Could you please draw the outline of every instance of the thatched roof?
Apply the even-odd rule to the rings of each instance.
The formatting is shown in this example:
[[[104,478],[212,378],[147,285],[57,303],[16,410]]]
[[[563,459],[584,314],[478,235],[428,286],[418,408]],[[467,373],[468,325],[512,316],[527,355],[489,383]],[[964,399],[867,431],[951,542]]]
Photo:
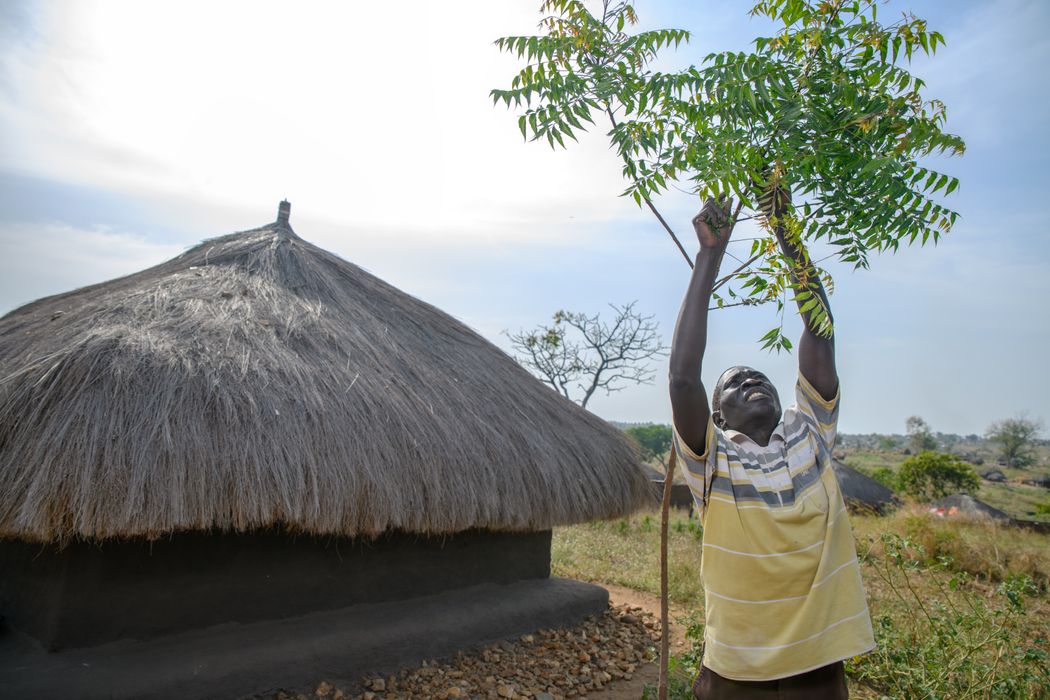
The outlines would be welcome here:
[[[276,525],[316,534],[373,535],[389,529],[432,534],[475,528],[526,530],[623,515],[647,501],[650,489],[637,457],[622,432],[555,393],[462,323],[293,234],[285,212],[273,225],[211,239],[173,259],[139,273],[29,303],[0,319],[0,536],[44,540],[73,537],[156,536],[176,530],[217,528],[243,530]]]
[[[880,483],[860,472],[851,468],[837,460],[833,460],[833,468],[845,501],[850,508],[872,510],[880,513],[893,506],[896,502],[893,491]]]
[[[1013,519],[1008,514],[981,501],[967,494],[957,493],[940,499],[931,503],[929,507],[930,511],[945,517],[970,518],[989,518],[1010,523]]]

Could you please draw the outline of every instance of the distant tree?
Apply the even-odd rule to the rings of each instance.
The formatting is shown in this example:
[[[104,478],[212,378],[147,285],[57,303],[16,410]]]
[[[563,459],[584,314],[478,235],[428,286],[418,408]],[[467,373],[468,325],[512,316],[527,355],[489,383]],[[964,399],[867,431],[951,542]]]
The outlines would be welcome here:
[[[553,316],[553,324],[507,334],[519,362],[564,396],[586,408],[588,402],[597,390],[601,389],[608,393],[621,390],[625,383],[643,384],[652,382],[654,374],[648,360],[664,355],[666,351],[657,332],[658,325],[652,315],[644,315],[634,310],[635,301],[621,306],[610,304],[615,316],[608,322],[595,315],[559,310]]]
[[[665,459],[671,448],[672,440],[672,431],[671,426],[655,424],[632,426],[625,431],[639,445],[642,457],[647,461],[655,460],[666,467]]]
[[[880,436],[877,438],[878,442],[878,448],[881,450],[888,451],[893,450],[898,448],[899,444],[898,439],[894,436],[889,435],[885,436]]]
[[[971,466],[951,454],[930,451],[926,451],[903,460],[897,475],[897,483],[906,493],[922,500],[931,500],[958,492],[972,492],[977,490],[980,484],[979,477]]]
[[[1000,453],[1008,467],[1023,468],[1029,466],[1034,462],[1033,443],[1043,428],[1042,420],[1028,418],[1026,414],[1021,414],[1016,417],[994,422],[987,430],[986,437],[999,445]]]
[[[933,435],[929,426],[924,419],[918,416],[911,416],[906,421],[906,430],[909,440],[909,446],[913,453],[917,454],[926,451],[936,450],[938,446],[937,440]]]

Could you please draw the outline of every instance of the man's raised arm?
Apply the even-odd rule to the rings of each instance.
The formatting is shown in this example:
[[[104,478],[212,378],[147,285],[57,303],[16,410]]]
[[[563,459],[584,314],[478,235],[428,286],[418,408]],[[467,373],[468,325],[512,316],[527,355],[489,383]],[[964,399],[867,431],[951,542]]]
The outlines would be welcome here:
[[[718,203],[710,198],[692,222],[700,244],[693,271],[675,328],[670,357],[669,382],[674,424],[680,437],[690,449],[698,455],[706,453],[708,421],[711,414],[706,391],[700,380],[700,373],[707,340],[707,320],[712,289],[717,277],[721,261],[732,230],[732,203],[728,199]]]
[[[839,382],[836,369],[833,335],[824,336],[819,333],[819,324],[812,319],[819,305],[805,312],[801,309],[812,297],[797,300],[803,323],[803,330],[799,343],[798,354],[799,372],[825,400],[833,400],[838,392]],[[816,270],[810,260],[808,253],[802,245],[789,239],[781,220],[791,196],[784,190],[780,190],[772,200],[765,201],[763,207],[767,216],[775,215],[778,220],[774,230],[784,255],[794,262],[793,280],[797,283],[803,279],[801,287],[817,297],[827,312],[828,322],[832,321],[829,301]]]

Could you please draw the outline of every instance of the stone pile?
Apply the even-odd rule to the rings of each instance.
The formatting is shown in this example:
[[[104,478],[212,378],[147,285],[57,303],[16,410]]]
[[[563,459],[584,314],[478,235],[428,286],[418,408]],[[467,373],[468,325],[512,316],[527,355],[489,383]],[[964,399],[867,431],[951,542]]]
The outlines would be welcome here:
[[[278,692],[263,697],[269,700],[313,700],[320,698],[339,700],[562,700],[582,698],[617,680],[630,680],[639,666],[654,659],[659,638],[659,624],[651,615],[636,607],[612,607],[600,616],[592,616],[576,627],[564,629],[542,629],[513,641],[502,641],[477,651],[461,652],[448,662],[424,661],[421,667],[403,671],[393,676],[364,678],[354,691],[324,681],[318,684],[311,693]]]

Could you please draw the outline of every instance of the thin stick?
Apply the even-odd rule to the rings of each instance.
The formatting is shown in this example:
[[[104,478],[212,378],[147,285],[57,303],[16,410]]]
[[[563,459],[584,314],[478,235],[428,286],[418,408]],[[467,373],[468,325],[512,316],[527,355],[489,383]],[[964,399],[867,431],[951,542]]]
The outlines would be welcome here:
[[[711,290],[714,291],[718,289],[738,274],[760,258],[763,253],[759,252],[743,263],[731,273],[718,280]]]
[[[676,460],[676,450],[672,447],[665,476],[661,510],[660,571],[660,581],[661,593],[660,597],[661,615],[661,656],[658,691],[658,700],[667,700],[669,673],[669,627],[668,594],[668,531],[669,511]]]
[[[666,221],[658,211],[655,206],[649,198],[643,194],[642,199],[670,236],[681,253],[686,262],[692,270],[694,264],[678,238]],[[613,114],[610,108],[606,105],[606,111],[612,124],[614,129],[618,126]]]

